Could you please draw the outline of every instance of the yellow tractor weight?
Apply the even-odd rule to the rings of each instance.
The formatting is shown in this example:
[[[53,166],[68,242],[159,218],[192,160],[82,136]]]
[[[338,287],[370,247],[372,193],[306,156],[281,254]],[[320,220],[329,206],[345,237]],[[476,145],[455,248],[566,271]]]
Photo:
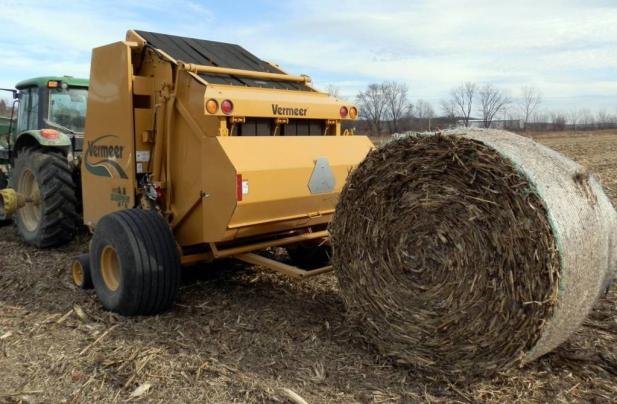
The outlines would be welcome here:
[[[4,220],[7,219],[17,212],[17,210],[26,205],[28,199],[25,195],[21,194],[10,188],[0,190],[0,220]]]

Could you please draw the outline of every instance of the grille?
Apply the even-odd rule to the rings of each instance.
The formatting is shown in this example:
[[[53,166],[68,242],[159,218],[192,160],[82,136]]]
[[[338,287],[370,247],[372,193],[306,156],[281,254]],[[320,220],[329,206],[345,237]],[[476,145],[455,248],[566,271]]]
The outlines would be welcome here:
[[[289,124],[284,124],[279,126],[279,133],[276,135],[287,136],[317,136],[324,135],[325,129],[325,121],[321,120],[299,119],[289,119]],[[268,118],[247,118],[245,122],[241,124],[234,124],[231,135],[240,136],[270,136],[274,135],[275,123],[274,119]]]

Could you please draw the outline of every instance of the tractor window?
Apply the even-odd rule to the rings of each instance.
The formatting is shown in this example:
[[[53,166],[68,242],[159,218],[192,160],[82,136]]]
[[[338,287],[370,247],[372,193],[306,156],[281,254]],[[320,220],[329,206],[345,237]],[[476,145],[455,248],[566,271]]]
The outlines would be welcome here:
[[[17,126],[18,132],[23,131],[27,126],[27,114],[26,109],[29,101],[29,97],[27,92],[21,91],[19,94],[18,115]]]
[[[38,120],[39,98],[38,88],[34,88],[30,90],[29,118],[28,116],[28,128],[31,129],[38,128]]]
[[[19,95],[18,115],[17,122],[17,133],[22,132],[31,129],[37,129],[36,120],[36,113],[38,109],[38,104],[36,107],[34,118],[31,118],[32,106],[31,98],[32,93],[36,93],[38,89],[34,88],[29,88],[20,90]],[[30,124],[34,121],[34,125]]]
[[[49,103],[49,121],[56,124],[69,129],[75,132],[83,133],[84,131],[87,102],[87,89],[79,88],[59,88],[50,90]]]

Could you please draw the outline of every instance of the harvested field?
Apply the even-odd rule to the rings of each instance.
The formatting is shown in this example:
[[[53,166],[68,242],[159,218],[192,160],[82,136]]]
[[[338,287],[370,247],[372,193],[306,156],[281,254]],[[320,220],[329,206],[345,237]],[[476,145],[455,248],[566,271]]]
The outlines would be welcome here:
[[[84,234],[69,246],[53,251],[38,251],[20,243],[10,228],[0,229],[0,401],[13,402],[101,401],[137,399],[183,402],[197,400],[215,402],[285,402],[287,396],[283,389],[291,389],[309,402],[336,402],[485,401],[489,402],[612,401],[617,394],[617,291],[615,287],[598,304],[585,324],[569,341],[553,352],[521,369],[509,370],[490,379],[462,385],[419,379],[408,369],[395,366],[355,336],[357,331],[346,323],[334,275],[328,275],[297,283],[281,276],[232,262],[223,262],[185,271],[179,301],[172,311],[156,317],[127,319],[102,311],[92,291],[84,292],[72,286],[67,267],[69,256],[86,250],[89,235]],[[582,136],[542,136],[539,140],[573,158],[590,169],[604,185],[613,202],[617,203],[617,131]]]

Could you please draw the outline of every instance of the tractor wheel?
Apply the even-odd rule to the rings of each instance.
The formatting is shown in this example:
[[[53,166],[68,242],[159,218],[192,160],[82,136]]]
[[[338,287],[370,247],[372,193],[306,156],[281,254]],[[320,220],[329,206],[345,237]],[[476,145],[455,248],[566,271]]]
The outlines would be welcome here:
[[[83,289],[91,289],[94,287],[92,281],[89,256],[88,254],[84,254],[78,256],[74,258],[71,264],[71,269],[72,279],[75,284],[79,287]]]
[[[130,209],[107,214],[98,222],[91,242],[90,253],[90,261],[94,286],[98,297],[104,307],[109,310],[126,316],[155,314],[163,311],[172,305],[177,293],[180,277],[180,258],[172,232],[166,221],[156,212],[138,209]]]
[[[319,268],[330,265],[331,255],[331,247],[328,245],[313,243],[301,243],[301,244],[290,246],[286,248],[292,263],[300,268],[310,270]]]
[[[61,154],[41,149],[33,149],[29,148],[20,151],[16,159],[11,181],[12,188],[33,200],[18,210],[14,217],[18,232],[24,241],[39,248],[46,248],[64,244],[72,240],[76,232],[79,219],[77,208],[76,190],[71,171],[65,157]]]

